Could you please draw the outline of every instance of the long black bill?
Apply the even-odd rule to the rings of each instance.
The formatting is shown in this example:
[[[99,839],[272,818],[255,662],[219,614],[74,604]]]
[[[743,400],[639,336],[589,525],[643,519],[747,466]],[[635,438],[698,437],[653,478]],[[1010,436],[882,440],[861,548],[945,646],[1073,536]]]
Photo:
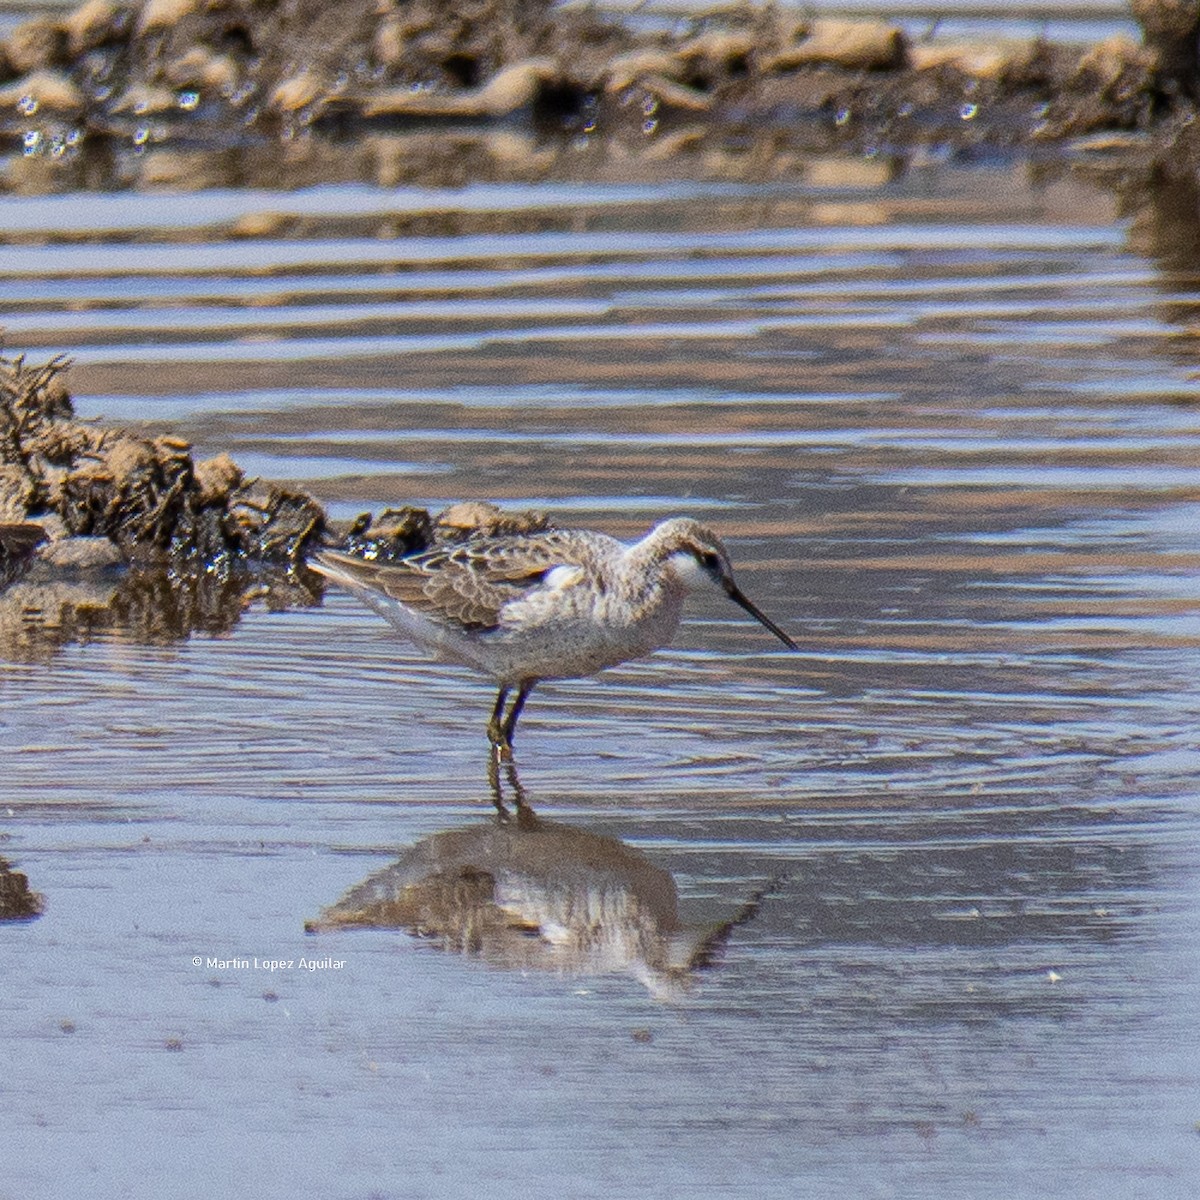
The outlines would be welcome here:
[[[730,598],[772,633],[790,649],[798,651],[800,648],[791,637],[755,606],[740,590],[731,580],[724,584],[726,591]]]

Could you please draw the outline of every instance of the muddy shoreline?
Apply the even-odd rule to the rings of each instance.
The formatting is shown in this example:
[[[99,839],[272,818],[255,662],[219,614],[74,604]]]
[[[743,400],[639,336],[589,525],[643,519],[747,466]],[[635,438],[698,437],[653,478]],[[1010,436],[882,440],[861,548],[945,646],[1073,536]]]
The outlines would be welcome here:
[[[65,381],[69,365],[60,359],[34,365],[22,358],[0,359],[0,656],[15,661],[41,658],[63,645],[114,631],[149,645],[231,630],[251,603],[277,610],[318,603],[324,588],[319,578],[304,565],[313,549],[326,545],[382,560],[474,537],[549,528],[548,518],[539,512],[510,513],[480,501],[454,504],[435,514],[418,507],[387,508],[346,521],[331,521],[320,502],[303,492],[248,477],[226,453],[195,461],[189,443],[172,435],[149,437],[126,429],[77,419]]]
[[[28,20],[0,44],[0,133],[25,160],[87,165],[103,186],[121,185],[118,159],[169,149],[187,162],[163,162],[146,179],[143,162],[123,163],[127,182],[189,187],[206,161],[234,157],[242,185],[272,177],[283,163],[306,158],[302,143],[339,144],[403,133],[405,147],[389,163],[394,182],[442,180],[478,148],[480,135],[511,134],[516,140],[507,166],[484,151],[485,170],[518,177],[535,169],[523,147],[529,135],[652,161],[703,148],[753,145],[759,152],[743,157],[747,171],[761,170],[763,153],[777,143],[792,153],[838,146],[879,154],[926,146],[1036,150],[1091,136],[1110,149],[1136,149],[1171,171],[1195,170],[1196,45],[1200,6],[1134,4],[1144,41],[1115,37],[1088,47],[1039,42],[914,44],[897,25],[875,20],[813,19],[767,6],[740,4],[695,19],[673,33],[645,32],[591,9],[557,7],[548,0],[481,0],[449,11],[426,0],[398,6],[350,0],[318,5],[309,0],[146,0],[142,5],[90,0],[72,14]],[[21,186],[38,187],[36,171],[24,171]]]

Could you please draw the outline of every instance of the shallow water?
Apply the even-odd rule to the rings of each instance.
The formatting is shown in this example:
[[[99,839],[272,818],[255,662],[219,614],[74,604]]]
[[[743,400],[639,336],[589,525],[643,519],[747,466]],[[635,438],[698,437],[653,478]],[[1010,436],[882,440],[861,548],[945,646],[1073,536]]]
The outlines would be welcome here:
[[[666,513],[692,512],[726,535],[747,593],[803,644],[793,656],[722,600],[698,602],[673,648],[594,680],[547,685],[533,697],[518,739],[520,778],[537,813],[673,875],[683,924],[712,927],[766,890],[712,967],[662,979],[633,962],[458,954],[390,929],[304,931],[306,922],[427,837],[493,822],[483,736],[489,689],[465,674],[424,664],[352,599],[332,591],[319,608],[253,606],[219,635],[146,641],[104,584],[0,621],[3,852],[47,899],[42,918],[0,927],[8,980],[1,1195],[461,1195],[1190,1197],[1200,1170],[1196,983],[1200,673],[1197,292],[1185,197],[1143,197],[1137,212],[1065,167],[929,162],[909,168],[833,161],[773,183],[483,185],[451,192],[374,189],[0,198],[0,297],[8,350],[73,356],[71,386],[82,414],[174,433],[319,495],[339,517],[386,505],[486,498],[629,536]],[[595,878],[559,861],[578,909]]]

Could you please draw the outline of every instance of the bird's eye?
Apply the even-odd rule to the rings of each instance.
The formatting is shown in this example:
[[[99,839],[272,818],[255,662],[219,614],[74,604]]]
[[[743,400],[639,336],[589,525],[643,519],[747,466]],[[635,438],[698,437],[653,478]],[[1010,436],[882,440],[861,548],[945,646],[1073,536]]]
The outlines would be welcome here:
[[[699,563],[704,569],[711,572],[715,572],[719,569],[720,563],[718,555],[712,552],[705,552],[698,556]]]

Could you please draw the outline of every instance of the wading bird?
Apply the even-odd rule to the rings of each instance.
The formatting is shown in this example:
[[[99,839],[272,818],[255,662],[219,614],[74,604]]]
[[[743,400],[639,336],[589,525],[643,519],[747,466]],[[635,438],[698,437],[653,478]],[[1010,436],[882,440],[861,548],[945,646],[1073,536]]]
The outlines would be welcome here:
[[[354,594],[434,658],[471,667],[494,680],[499,689],[487,732],[498,760],[511,761],[515,726],[532,689],[543,680],[585,677],[666,646],[677,630],[686,594],[709,587],[720,589],[793,651],[798,645],[743,594],[734,580],[729,556],[717,535],[694,519],[678,517],[660,523],[631,545],[595,531],[565,530],[477,537],[379,564],[332,550],[317,554],[310,564],[314,570]]]

